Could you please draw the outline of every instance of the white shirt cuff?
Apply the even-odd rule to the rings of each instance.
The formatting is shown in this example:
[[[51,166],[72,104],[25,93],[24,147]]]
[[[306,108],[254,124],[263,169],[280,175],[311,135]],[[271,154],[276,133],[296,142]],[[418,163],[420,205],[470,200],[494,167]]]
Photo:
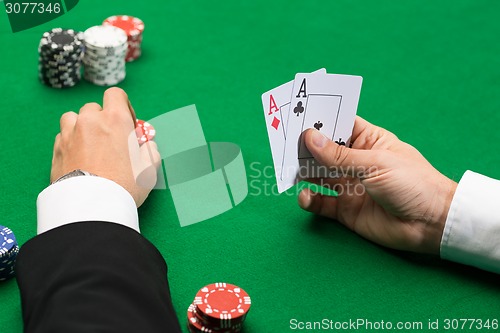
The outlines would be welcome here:
[[[112,222],[126,226],[140,232],[136,205],[131,195],[123,187],[112,181],[104,178],[92,176],[80,176],[61,181],[51,185],[40,193],[37,200],[37,208],[38,234],[42,233],[60,226],[76,222],[95,221]]]
[[[500,273],[500,181],[470,171],[466,171],[459,183],[450,207],[441,242],[441,258],[473,266],[490,271]]]

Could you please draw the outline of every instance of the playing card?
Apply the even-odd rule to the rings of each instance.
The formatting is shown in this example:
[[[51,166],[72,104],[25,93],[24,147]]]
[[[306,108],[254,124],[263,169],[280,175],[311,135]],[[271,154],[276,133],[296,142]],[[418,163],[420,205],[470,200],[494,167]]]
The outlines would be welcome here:
[[[290,81],[267,92],[262,95],[262,101],[267,130],[272,154],[274,167],[276,175],[278,190],[281,193],[284,186],[280,180],[281,170],[283,160],[285,145],[288,120],[289,120],[290,100],[294,81]],[[312,73],[313,74],[326,74],[326,69],[321,69]]]
[[[301,129],[301,133],[308,128],[314,128],[321,132],[326,136],[333,139],[338,119],[341,104],[342,96],[338,95],[310,95],[307,104],[307,109],[302,107],[304,113],[303,117],[303,121]],[[308,158],[313,157],[301,139],[300,141],[298,156],[299,159]],[[296,105],[294,109],[298,108]]]
[[[326,168],[320,168],[300,138],[302,132],[309,128],[315,128],[332,140],[340,144],[345,144],[349,142],[354,124],[362,81],[362,77],[358,76],[331,74],[317,75],[298,73],[295,78],[290,105],[290,115],[287,130],[287,137],[283,159],[283,166],[281,170],[280,181],[285,185],[281,188],[285,190],[301,179],[327,176]]]

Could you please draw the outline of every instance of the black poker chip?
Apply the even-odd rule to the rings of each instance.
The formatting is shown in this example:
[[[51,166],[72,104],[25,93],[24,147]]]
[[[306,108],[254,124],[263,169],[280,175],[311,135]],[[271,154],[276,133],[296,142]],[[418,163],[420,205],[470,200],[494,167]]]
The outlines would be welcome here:
[[[39,55],[39,64],[38,69],[40,81],[48,86],[55,88],[67,88],[75,86],[81,79],[81,68],[84,51],[83,34],[71,29],[55,28],[44,33],[40,41],[38,49]]]

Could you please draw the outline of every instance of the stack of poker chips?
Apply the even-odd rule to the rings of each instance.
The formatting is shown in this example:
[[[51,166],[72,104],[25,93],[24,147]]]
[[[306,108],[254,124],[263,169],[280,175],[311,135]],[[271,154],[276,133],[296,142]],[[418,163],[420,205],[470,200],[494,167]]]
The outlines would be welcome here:
[[[127,62],[133,61],[139,58],[142,52],[141,49],[141,45],[143,37],[144,25],[143,21],[135,17],[124,15],[120,15],[116,16],[112,16],[106,19],[103,23],[104,26],[113,26],[122,29],[126,33],[128,41],[128,49],[126,57]]]
[[[215,333],[219,332],[230,333],[242,332],[243,323],[251,306],[251,300],[248,294],[242,289],[234,285],[226,283],[215,283],[206,286],[199,290],[193,302],[187,310],[188,328],[191,333],[205,332],[206,333]]]
[[[85,67],[84,74],[85,79],[97,85],[106,86],[115,85],[124,80],[126,75],[125,62],[125,57],[128,49],[127,36],[123,30],[112,26],[95,26],[88,29],[84,32],[84,39],[85,51],[83,61]]]
[[[135,129],[139,144],[140,145],[153,140],[156,134],[156,132],[153,126],[149,123],[145,121],[137,119],[136,123],[136,127]]]
[[[49,86],[55,88],[66,88],[75,86],[81,80],[81,61],[83,53],[83,35],[71,29],[56,28],[44,33],[40,41],[38,50],[39,54],[39,77],[40,81]]]
[[[19,251],[19,247],[16,240],[14,233],[8,228],[0,225],[0,281],[4,281],[8,279],[13,277],[15,274],[14,268],[16,259]]]

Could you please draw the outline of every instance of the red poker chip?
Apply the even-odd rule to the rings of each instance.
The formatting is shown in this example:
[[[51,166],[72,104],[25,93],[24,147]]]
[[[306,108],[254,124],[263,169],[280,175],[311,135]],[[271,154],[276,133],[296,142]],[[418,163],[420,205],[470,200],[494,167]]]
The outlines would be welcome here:
[[[249,296],[244,290],[237,286],[226,283],[215,283],[206,286],[199,290],[195,298],[194,303],[196,306],[196,313],[204,320],[223,328],[228,328],[234,326],[243,322],[251,306],[251,300]]]
[[[136,37],[142,34],[144,30],[144,25],[143,21],[138,18],[132,16],[124,15],[115,15],[117,16],[112,16],[106,19],[103,23],[103,25],[112,25],[121,29],[125,31],[128,36]]]
[[[128,51],[126,57],[126,61],[129,62],[135,60],[140,57],[142,52],[141,50],[142,34],[144,30],[144,25],[143,21],[138,18],[130,16],[124,15],[117,15],[107,18],[103,23],[103,25],[109,25],[114,26],[123,30],[127,34],[128,42]]]
[[[208,321],[200,315],[201,314],[196,311],[196,306],[193,302],[192,307],[188,308],[188,311],[192,311],[194,314],[199,323],[200,323],[205,327],[213,330],[217,332],[239,332],[242,328],[243,322],[241,322],[236,324],[223,327],[222,326],[215,323]]]
[[[231,330],[233,329],[237,331],[241,330],[243,323],[246,318],[246,315],[238,319],[230,320],[221,320],[219,319],[215,320],[209,317],[198,311],[197,310],[196,316],[202,324],[203,323],[207,328],[208,326],[218,332],[220,330]]]
[[[195,313],[195,305],[191,304],[188,309],[187,315],[188,321],[188,327],[191,333],[192,332],[202,332],[211,333],[214,331],[213,330],[206,327],[202,324],[196,316]]]
[[[241,332],[241,325],[231,328],[223,329],[215,327],[210,326],[206,324],[197,316],[196,307],[194,304],[191,304],[187,310],[188,328],[190,332],[194,332],[196,333],[200,332],[207,333],[237,333]]]
[[[140,145],[153,140],[156,134],[156,132],[153,126],[147,122],[146,122],[142,120],[137,120],[135,131]]]

